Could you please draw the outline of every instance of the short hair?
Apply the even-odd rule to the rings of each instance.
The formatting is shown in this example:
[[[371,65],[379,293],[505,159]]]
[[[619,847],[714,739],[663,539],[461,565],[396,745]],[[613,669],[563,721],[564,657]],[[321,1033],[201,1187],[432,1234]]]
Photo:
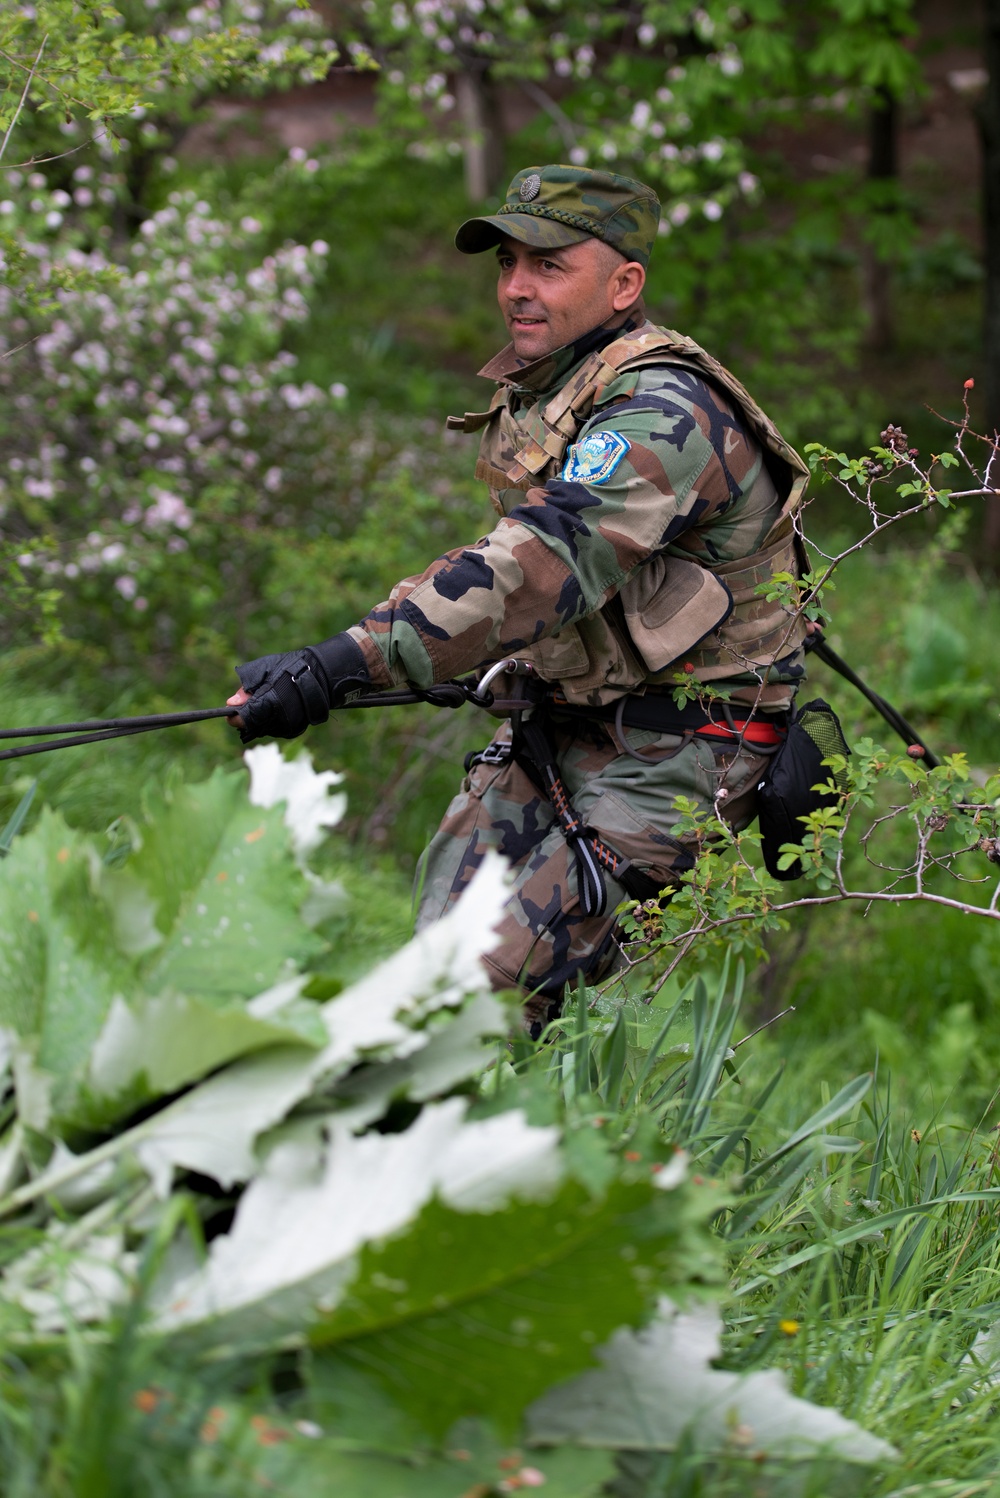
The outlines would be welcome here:
[[[630,262],[628,257],[612,245],[594,236],[594,241],[600,248],[599,263],[609,276],[620,267]]]

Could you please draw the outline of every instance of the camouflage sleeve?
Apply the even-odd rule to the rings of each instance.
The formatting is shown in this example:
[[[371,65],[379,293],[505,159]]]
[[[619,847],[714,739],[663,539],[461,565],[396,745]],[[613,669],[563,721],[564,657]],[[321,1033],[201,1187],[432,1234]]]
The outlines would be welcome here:
[[[722,397],[686,370],[646,370],[632,397],[595,415],[572,448],[559,477],[528,491],[523,502],[502,519],[488,537],[437,558],[423,574],[404,580],[352,630],[377,683],[427,686],[517,651],[600,609],[642,564],[696,526],[703,547],[706,521],[724,514],[751,489],[761,465],[760,450],[735,419]]]

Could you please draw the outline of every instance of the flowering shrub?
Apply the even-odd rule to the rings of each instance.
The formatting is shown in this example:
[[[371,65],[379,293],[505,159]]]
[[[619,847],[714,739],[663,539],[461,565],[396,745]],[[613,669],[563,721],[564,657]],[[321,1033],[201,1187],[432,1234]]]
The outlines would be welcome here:
[[[317,12],[295,0],[127,0],[95,6],[76,0],[36,0],[30,4],[6,4],[0,17],[0,124],[14,118],[26,81],[30,84],[25,103],[65,118],[67,124],[98,121],[109,130],[147,104],[150,96],[170,91],[173,102],[181,95],[235,81],[245,85],[307,82],[326,73],[326,56],[337,51]]]
[[[663,7],[645,6],[648,14],[635,31],[619,5],[600,1],[585,13],[570,4],[550,4],[540,16],[516,0],[419,1],[409,7],[394,0],[363,0],[364,29],[382,66],[378,89],[386,115],[413,134],[410,151],[424,157],[457,152],[468,125],[455,108],[458,75],[512,79],[557,120],[566,158],[578,165],[607,165],[619,170],[639,170],[671,200],[694,194],[710,221],[721,216],[722,204],[756,189],[757,179],[746,168],[744,147],[735,136],[720,134],[713,122],[728,104],[743,63],[731,37],[731,19],[719,51],[707,44],[716,27],[704,10],[655,24],[649,17]],[[692,28],[706,46],[690,76],[684,65],[663,69],[663,35]],[[683,223],[693,210],[686,200],[672,222]],[[559,105],[543,91],[554,84]]]
[[[655,185],[670,210],[664,220],[664,234],[702,216],[711,223],[759,188],[748,138],[804,101],[811,110],[840,112],[865,98],[872,87],[887,88],[898,96],[913,88],[919,71],[899,39],[912,30],[909,0],[862,0],[848,11],[835,4],[816,5],[804,27],[801,7],[764,0],[671,7],[657,0],[626,8],[612,0],[596,0],[585,9],[560,0],[533,9],[516,0],[360,0],[361,29],[382,66],[378,89],[387,116],[414,136],[409,149],[424,156],[457,151],[470,123],[456,107],[462,79],[505,81],[523,88],[553,121],[568,161],[636,173]]]
[[[0,467],[0,527],[27,573],[55,581],[71,595],[85,635],[106,612],[111,591],[134,613],[150,613],[156,632],[144,645],[177,645],[176,635],[197,624],[199,589],[217,605],[213,574],[246,568],[253,548],[245,539],[281,519],[289,498],[290,471],[324,442],[348,389],[338,380],[327,388],[295,380],[295,356],[281,345],[287,329],[308,317],[308,296],[327,253],[326,243],[290,244],[265,255],[260,222],[244,214],[231,224],[193,191],[174,192],[166,206],[149,218],[116,267],[100,248],[80,248],[92,204],[115,194],[115,174],[77,167],[74,192],[48,191],[39,175],[9,174],[0,213],[21,237],[44,279],[57,264],[104,275],[104,285],[58,290],[54,319],[19,311],[13,291],[1,288],[0,388],[5,396]],[[64,225],[64,214],[80,210],[83,218]]]
[[[0,569],[3,580],[0,629],[6,650],[63,631],[79,665],[141,694],[145,677],[185,701],[200,691],[215,694],[235,661],[325,635],[354,622],[400,578],[468,535],[483,515],[464,442],[442,442],[440,406],[427,419],[410,415],[391,392],[382,404],[365,405],[357,392],[367,345],[380,330],[354,308],[351,277],[342,287],[343,246],[327,251],[337,174],[294,148],[263,183],[253,175],[234,198],[208,173],[169,195],[124,247],[105,234],[123,184],[112,164],[75,167],[68,190],[45,188],[39,174],[8,173],[0,220],[15,228],[53,302],[52,312],[26,309],[13,288],[0,286]],[[332,296],[336,316],[310,329],[312,310]],[[281,241],[279,229],[295,215],[304,242]],[[58,267],[81,278],[73,289],[51,286]],[[97,708],[103,688],[80,682],[78,688]],[[397,396],[410,367],[392,358]]]
[[[49,163],[59,197],[48,208],[49,229],[57,228],[71,198],[65,173],[71,159],[93,144],[108,156],[126,152],[126,170],[113,197],[106,182],[96,196],[86,184],[73,193],[81,207],[120,201],[128,217],[139,218],[152,160],[174,143],[207,100],[234,85],[244,91],[284,87],[323,78],[338,52],[318,13],[292,0],[142,0],[96,6],[77,0],[37,0],[31,4],[10,4],[0,8],[0,148],[6,172],[22,164]],[[59,261],[50,267],[47,281],[38,280],[32,258],[10,224],[0,220],[0,277],[28,306],[44,305],[46,288],[82,285],[86,273]]]

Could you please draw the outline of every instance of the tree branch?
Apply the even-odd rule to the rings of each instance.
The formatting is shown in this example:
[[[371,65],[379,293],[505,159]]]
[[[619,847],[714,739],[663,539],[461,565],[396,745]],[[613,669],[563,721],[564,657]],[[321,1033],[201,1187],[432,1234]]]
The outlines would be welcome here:
[[[43,37],[34,61],[30,68],[18,106],[0,145],[0,160],[1,160],[27,100],[31,85],[42,57],[48,38],[48,32]]]

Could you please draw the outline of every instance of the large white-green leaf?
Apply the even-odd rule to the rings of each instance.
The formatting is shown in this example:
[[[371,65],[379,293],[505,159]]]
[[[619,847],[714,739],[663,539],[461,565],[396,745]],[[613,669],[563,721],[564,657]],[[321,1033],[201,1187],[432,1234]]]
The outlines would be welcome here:
[[[456,908],[441,922],[436,943],[424,933],[363,981],[324,1007],[316,1017],[324,1044],[311,1052],[301,1045],[278,1044],[234,1062],[136,1126],[71,1163],[62,1157],[9,1203],[13,1207],[44,1196],[117,1155],[133,1153],[150,1173],[160,1195],[168,1190],[174,1168],[196,1170],[228,1186],[253,1175],[255,1142],[321,1085],[334,1104],[333,1085],[359,1062],[407,1063],[382,1078],[370,1075],[361,1091],[344,1098],[351,1117],[344,1127],[359,1127],[379,1116],[394,1095],[421,1100],[477,1071],[486,1059],[483,1040],[504,1031],[504,1008],[486,991],[489,981],[477,953],[495,939],[492,933],[505,893],[502,861],[495,857],[485,862]],[[160,1085],[177,1082],[200,1061],[220,1060],[226,1045],[249,1050],[269,1025],[271,1042],[305,1038],[315,1043],[311,1016],[295,1008],[298,981],[289,981],[255,997],[243,1010],[212,1012],[208,1004],[181,1008],[174,998],[153,1009],[154,1026],[150,1031],[124,1007],[116,1008],[96,1053],[94,1082],[112,1091],[157,1068]],[[48,1121],[47,1090],[35,1086],[40,1098],[33,1117],[40,1128]],[[444,1014],[445,1004],[460,1008],[466,991],[476,1000],[466,1016]],[[171,1036],[170,1027],[196,1014],[198,1031]],[[14,1052],[15,1076],[21,1059],[26,1076],[34,1077],[29,1056]],[[445,966],[457,949],[462,957],[453,980]],[[414,1058],[426,1054],[426,1068]]]
[[[411,1127],[401,1134],[355,1136],[335,1123],[325,1159],[321,1148],[297,1142],[278,1145],[242,1197],[230,1232],[215,1239],[205,1268],[172,1289],[158,1325],[166,1331],[199,1325],[210,1329],[215,1339],[269,1343],[282,1333],[295,1334],[334,1308],[357,1272],[358,1254],[365,1245],[401,1232],[436,1194],[456,1211],[492,1212],[513,1196],[532,1200],[553,1195],[562,1174],[557,1129],[530,1127],[519,1110],[474,1123],[465,1122],[466,1102],[456,1099],[425,1108]]]
[[[348,800],[343,793],[331,794],[333,788],[343,782],[343,775],[333,771],[315,772],[312,766],[312,755],[303,748],[293,761],[285,760],[277,744],[271,743],[248,749],[243,756],[251,778],[249,801],[254,806],[268,808],[283,804],[285,825],[289,832],[296,855],[301,859],[320,845],[328,830],[340,823]]]
[[[210,1176],[226,1188],[251,1176],[256,1168],[254,1149],[257,1139],[278,1124],[309,1091],[315,1073],[316,1053],[301,1045],[274,1047],[231,1064],[172,1103],[111,1140],[86,1153],[74,1156],[58,1149],[44,1172],[0,1202],[4,1212],[47,1196],[60,1196],[67,1184],[95,1179],[95,1173],[110,1161],[132,1157],[147,1171],[159,1196],[167,1195],[175,1168],[184,1168]]]
[[[341,1105],[336,1119],[358,1131],[383,1116],[392,1100],[400,1097],[421,1102],[443,1095],[463,1081],[482,1072],[487,1057],[483,1041],[505,1033],[509,1021],[503,1007],[491,994],[481,993],[470,999],[460,1010],[431,1032],[422,1050],[398,1060],[380,1060],[352,1071],[333,1088],[333,1098]]]
[[[187,1019],[173,1034],[161,1068],[165,1087],[181,1083],[256,1043],[245,1026],[247,1045],[237,1044],[238,1019],[232,1005],[290,976],[320,944],[301,919],[298,910],[315,892],[294,858],[281,810],[251,806],[243,773],[216,773],[206,783],[177,789],[154,805],[142,830],[141,843],[122,869],[104,867],[96,842],[67,828],[59,816],[47,810],[0,864],[0,1027],[16,1035],[22,1056],[18,1092],[22,1121],[37,1129],[64,1122],[103,1127],[110,1116],[94,1099],[94,1086],[108,1094],[129,1079],[108,1073],[108,1058],[126,1026],[123,1016],[134,1005],[139,1029],[150,1028],[146,1051],[154,1059],[168,1028],[166,1012],[171,1002],[191,1001]],[[304,1009],[277,1022],[274,1034],[308,1024]],[[192,1056],[204,1045],[207,1065],[199,1072],[181,1064],[180,1051]],[[212,1032],[204,1010],[213,1004],[230,1011]],[[30,1107],[25,1085],[27,1056],[38,1085]],[[303,764],[298,771],[300,797],[312,772]],[[166,995],[160,1009],[144,1005],[148,996]]]
[[[282,1141],[244,1195],[230,1233],[214,1240],[207,1265],[159,1285],[157,1329],[179,1335],[185,1343],[241,1352],[308,1335],[323,1366],[376,1378],[400,1410],[438,1436],[463,1415],[483,1416],[510,1430],[527,1403],[555,1380],[590,1364],[594,1348],[615,1326],[644,1319],[659,1287],[718,1275],[718,1256],[708,1240],[707,1219],[716,1200],[687,1183],[657,1191],[650,1169],[628,1167],[597,1196],[568,1175],[555,1129],[530,1127],[518,1110],[469,1121],[462,1099],[428,1107],[404,1134],[352,1136],[333,1124],[326,1158],[316,1134],[302,1130]]]
[[[403,1058],[428,1046],[434,1032],[427,1024],[438,1011],[459,1007],[467,996],[487,992],[490,983],[480,958],[496,944],[495,928],[507,893],[507,866],[499,855],[489,853],[460,900],[440,921],[417,934],[406,946],[323,1007],[331,1039],[322,1059],[326,1074],[335,1078],[362,1059],[381,1055]],[[493,1012],[499,1027],[501,1010],[498,1003]]]
[[[248,802],[244,775],[217,771],[203,784],[180,786],[153,809],[142,833],[142,845],[121,869],[105,870],[101,886],[115,921],[120,947],[141,960],[140,979],[148,993],[170,989],[224,1002],[233,996],[248,997],[271,985],[319,947],[299,916],[300,908],[310,892],[308,884],[295,862],[280,809],[254,807]]]
[[[328,1043],[310,1057],[288,1046],[230,1066],[143,1125],[143,1141],[137,1152],[162,1194],[173,1166],[197,1169],[227,1185],[252,1176],[254,1141],[288,1114],[321,1081],[326,1089],[362,1060],[378,1060],[363,1110],[350,1116],[352,1129],[379,1117],[393,1096],[406,1096],[422,1102],[480,1069],[486,1060],[483,1039],[503,1033],[507,1022],[503,1006],[486,991],[489,981],[478,955],[495,941],[492,931],[505,896],[505,868],[498,857],[486,861],[453,911],[430,932],[422,934],[359,983],[322,1008]],[[245,1041],[251,1023],[279,1022],[286,1011],[277,989],[247,1005],[247,1023],[233,1019]],[[460,1006],[468,993],[475,1001],[454,1016],[441,1013],[445,1006]]]
[[[653,1188],[649,1171],[613,1163],[610,1178],[597,1195],[568,1175],[550,1200],[514,1203],[492,1214],[457,1213],[436,1199],[427,1205],[407,1233],[363,1250],[357,1276],[337,1307],[311,1331],[317,1358],[376,1379],[398,1408],[438,1437],[462,1416],[483,1416],[509,1432],[515,1427],[525,1406],[551,1384],[592,1363],[593,1350],[616,1326],[644,1321],[660,1288],[714,1280],[722,1269],[707,1227],[713,1196],[688,1182],[666,1191]]]
[[[836,1412],[789,1394],[784,1374],[774,1369],[739,1375],[710,1367],[720,1353],[721,1320],[714,1307],[702,1306],[683,1313],[664,1300],[654,1321],[642,1332],[619,1329],[599,1354],[602,1365],[543,1395],[527,1412],[529,1437],[537,1444],[565,1444],[643,1451],[671,1451],[687,1436],[699,1452],[735,1454],[754,1459],[813,1460],[821,1453],[846,1462],[868,1464],[894,1460],[898,1454],[892,1446]]]
[[[306,979],[296,978],[262,994],[245,1006],[237,1001],[221,1008],[199,998],[169,993],[158,995],[140,1005],[130,1006],[117,996],[90,1056],[89,1081],[96,1095],[114,1099],[139,1088],[147,1098],[170,1094],[237,1057],[272,1045],[300,1042],[320,1047],[328,1035],[315,1005],[296,1000]]]
[[[105,1321],[116,1306],[128,1299],[136,1268],[136,1255],[125,1250],[123,1233],[117,1229],[96,1232],[81,1238],[72,1227],[59,1222],[52,1224],[45,1241],[28,1251],[5,1269],[0,1279],[0,1294],[30,1314],[39,1332],[63,1331],[67,1326]]]
[[[116,990],[124,983],[129,968],[117,952],[111,919],[93,890],[93,853],[86,839],[69,829],[58,815],[45,809],[31,832],[17,839],[9,857],[0,862],[0,1025],[35,1043],[36,1064],[56,1075],[67,1075],[82,1062],[97,1036]]]
[[[85,1212],[133,1187],[142,1174],[134,1157],[123,1155],[102,1159],[82,1171],[80,1167],[81,1159],[88,1158],[70,1150],[63,1141],[58,1140],[47,1164],[45,1173],[50,1179],[64,1177],[63,1183],[47,1192],[48,1198],[69,1213]]]
[[[159,1195],[166,1196],[175,1167],[183,1167],[211,1177],[225,1187],[250,1179],[255,1170],[254,1148],[257,1138],[282,1120],[308,1092],[315,1066],[315,1055],[301,1047],[277,1047],[235,1062],[139,1126],[136,1155],[151,1177]]]

